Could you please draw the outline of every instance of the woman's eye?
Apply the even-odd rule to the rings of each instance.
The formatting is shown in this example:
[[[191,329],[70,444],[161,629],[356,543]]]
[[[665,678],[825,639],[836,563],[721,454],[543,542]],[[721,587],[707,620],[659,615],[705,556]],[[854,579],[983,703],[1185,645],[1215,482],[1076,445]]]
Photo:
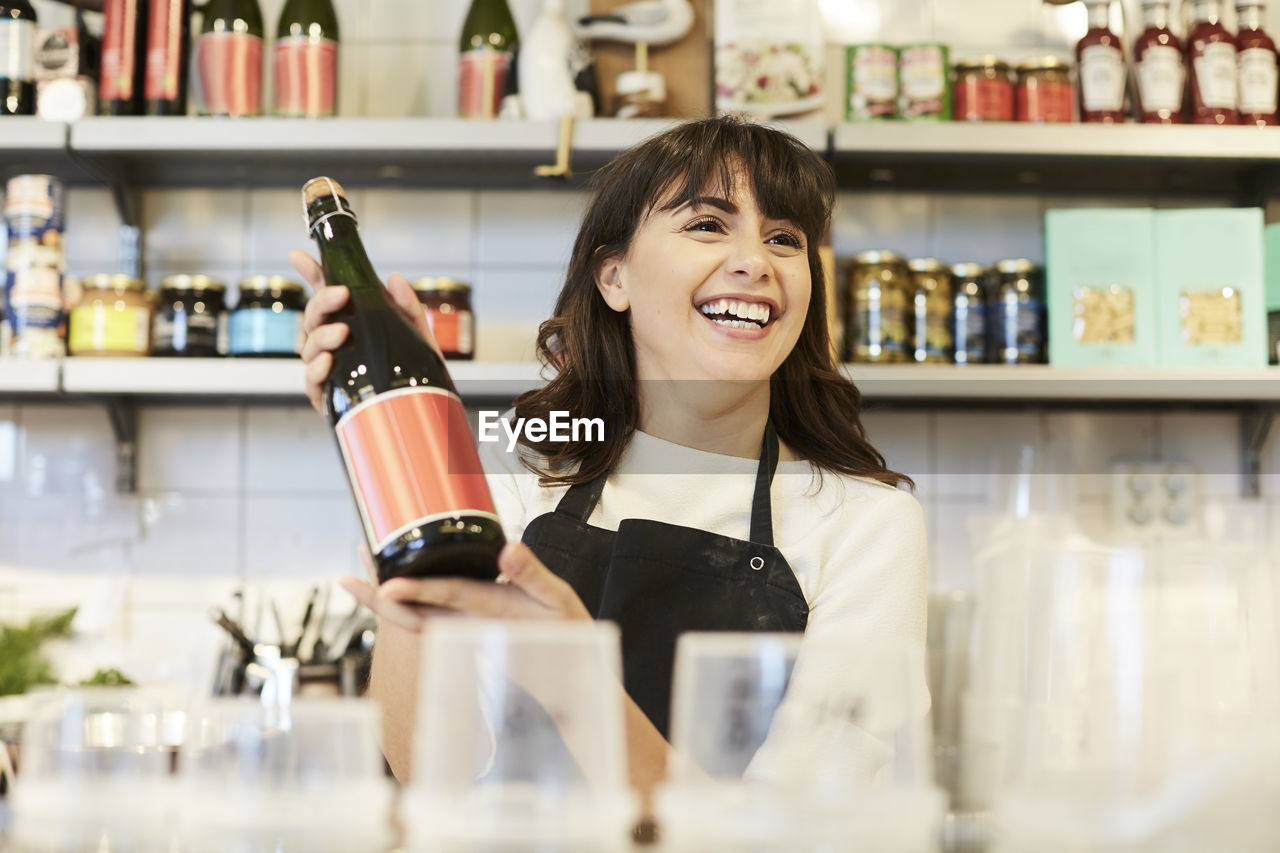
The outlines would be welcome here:
[[[798,249],[803,247],[803,242],[797,235],[783,231],[776,234],[770,237],[770,242]]]
[[[687,231],[698,231],[716,233],[722,233],[724,228],[721,222],[713,218],[697,220],[689,224],[686,228]]]

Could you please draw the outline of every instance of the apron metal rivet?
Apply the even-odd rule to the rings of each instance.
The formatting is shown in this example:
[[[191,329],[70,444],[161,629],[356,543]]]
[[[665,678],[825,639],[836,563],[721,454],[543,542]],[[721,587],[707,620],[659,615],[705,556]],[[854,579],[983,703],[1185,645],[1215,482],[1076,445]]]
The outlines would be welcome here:
[[[764,568],[765,562],[763,558],[759,556],[751,557],[750,564],[751,568],[756,571],[760,571]]]

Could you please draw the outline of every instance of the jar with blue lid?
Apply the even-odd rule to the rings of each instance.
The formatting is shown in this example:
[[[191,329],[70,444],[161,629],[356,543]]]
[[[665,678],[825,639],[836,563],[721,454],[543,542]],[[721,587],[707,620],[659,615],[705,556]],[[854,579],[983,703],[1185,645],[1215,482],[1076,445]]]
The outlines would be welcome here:
[[[241,281],[239,303],[230,316],[229,331],[229,353],[233,356],[295,357],[300,353],[304,341],[303,312],[306,297],[301,283],[279,276],[255,276]]]

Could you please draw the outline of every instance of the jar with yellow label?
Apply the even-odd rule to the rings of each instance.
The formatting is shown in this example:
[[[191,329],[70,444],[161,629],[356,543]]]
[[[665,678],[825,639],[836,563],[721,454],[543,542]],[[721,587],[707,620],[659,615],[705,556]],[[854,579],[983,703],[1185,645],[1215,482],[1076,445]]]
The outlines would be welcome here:
[[[856,362],[897,363],[910,361],[909,322],[911,299],[910,274],[902,256],[889,251],[869,251],[856,255],[850,266],[848,297],[846,301],[846,356]]]
[[[152,308],[142,280],[128,276],[99,274],[82,279],[83,296],[70,315],[68,349],[72,356],[111,356],[136,357],[149,355]]]
[[[954,346],[951,324],[952,300],[952,278],[949,270],[942,262],[935,259],[912,259],[907,264],[911,272],[913,292],[912,312],[913,342],[913,360],[918,363],[949,363],[953,362]]]

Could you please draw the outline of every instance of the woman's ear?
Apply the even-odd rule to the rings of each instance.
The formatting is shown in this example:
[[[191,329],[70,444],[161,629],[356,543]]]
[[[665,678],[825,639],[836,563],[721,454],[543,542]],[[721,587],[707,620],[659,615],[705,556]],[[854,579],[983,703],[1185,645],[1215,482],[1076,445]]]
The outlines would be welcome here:
[[[610,257],[598,263],[595,276],[596,285],[605,301],[615,312],[626,312],[629,308],[629,298],[622,283],[623,265],[620,258]]]

